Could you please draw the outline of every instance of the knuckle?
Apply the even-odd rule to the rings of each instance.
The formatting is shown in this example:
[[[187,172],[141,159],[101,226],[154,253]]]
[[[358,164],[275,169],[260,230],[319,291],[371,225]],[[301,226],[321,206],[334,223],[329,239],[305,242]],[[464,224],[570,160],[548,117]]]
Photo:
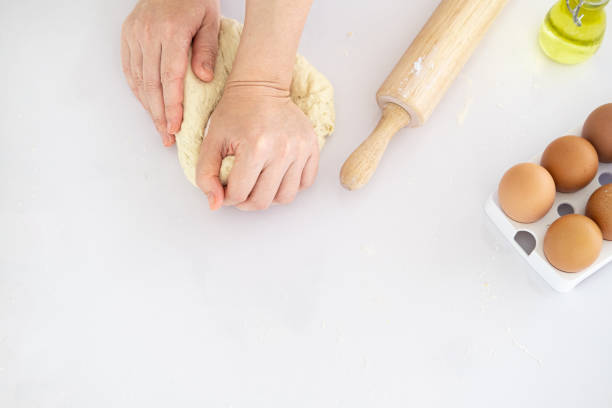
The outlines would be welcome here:
[[[285,159],[289,157],[293,153],[292,144],[288,141],[290,140],[284,140],[286,141],[279,142],[277,149],[278,149],[278,156],[283,159]]]
[[[128,81],[128,84],[131,90],[134,95],[138,96],[138,89],[134,84],[132,81]]]
[[[259,211],[267,209],[270,205],[271,204],[268,200],[264,200],[259,198],[254,198],[249,201],[249,208],[250,208],[256,211]]]
[[[143,81],[143,86],[146,92],[151,93],[159,91],[161,88],[161,83],[157,80],[148,79]]]
[[[130,76],[131,76],[130,68],[127,63],[127,61],[123,60],[122,63],[122,71],[125,77],[126,76],[128,78],[128,82],[131,82]]]
[[[156,31],[154,25],[151,21],[147,20],[148,21],[142,21],[137,24],[136,29],[138,33],[138,36],[142,41],[147,42],[151,41],[153,38],[154,32]]]
[[[227,198],[230,202],[239,203],[243,203],[248,197],[248,193],[234,189],[229,185],[228,184],[227,191]]]
[[[161,31],[163,35],[167,38],[171,38],[176,34],[177,28],[177,27],[174,22],[173,19],[169,18],[161,24]]]
[[[263,136],[259,136],[256,141],[253,149],[254,155],[258,157],[261,156],[265,156],[269,154],[271,152],[272,148],[272,144],[271,139]]]
[[[143,77],[141,72],[139,71],[132,70],[132,75],[134,86],[137,88],[141,88],[143,85]]]
[[[172,102],[169,101],[165,103],[165,111],[167,116],[178,116],[181,114],[182,110],[182,105],[181,103],[176,101],[172,101]]]
[[[138,24],[138,20],[137,16],[134,11],[128,15],[123,22],[121,27],[123,35],[129,35],[133,34],[135,28]]]
[[[165,126],[165,121],[163,117],[159,115],[153,115],[153,120],[154,124],[158,131],[163,131]]]
[[[202,177],[199,171],[196,170],[195,175],[195,183],[198,188],[203,191],[204,191],[204,185]]]
[[[150,40],[155,36],[159,29],[159,25],[156,18],[155,14],[151,11],[143,11],[133,16],[130,25],[133,35],[143,42],[146,42]]]
[[[181,33],[184,26],[184,19],[180,16],[171,14],[165,17],[160,24],[161,33],[165,37],[174,41],[181,40],[183,39],[183,36],[178,36],[177,34]]]
[[[196,172],[195,179],[197,187],[204,192],[206,192],[207,185],[206,182],[205,178],[200,172]]]
[[[312,145],[311,141],[303,138],[299,140],[299,146],[298,148],[299,152],[303,154],[306,153],[310,152],[310,149],[311,151],[313,145]]]
[[[297,193],[295,192],[283,192],[278,195],[275,201],[280,204],[288,204],[294,201],[296,197]]]
[[[319,144],[318,140],[315,140],[310,149],[311,153],[311,156],[318,162],[320,154],[319,145]]]
[[[302,188],[308,188],[312,186],[314,182],[315,178],[315,177],[313,174],[312,176],[308,176],[303,178],[301,185]]]
[[[216,59],[217,55],[217,49],[211,46],[205,45],[203,45],[198,48],[198,51],[200,58],[213,61]]]
[[[181,106],[180,104],[177,104],[173,105],[166,105],[165,108],[165,114],[168,119],[173,121],[178,120],[182,118]]]
[[[124,21],[122,24],[121,29],[121,34],[122,38],[126,38],[128,35],[128,31],[129,33],[132,23],[132,21],[130,16],[128,16]]]
[[[180,27],[179,26],[178,32],[177,30],[178,35],[174,35],[172,39],[174,45],[178,47],[180,49],[186,52],[189,48],[190,47],[192,42],[192,38],[191,35],[187,34],[186,32],[182,31]]]
[[[183,76],[181,73],[181,68],[175,61],[172,66],[162,72],[161,78],[162,84],[168,84],[179,81],[183,81]]]

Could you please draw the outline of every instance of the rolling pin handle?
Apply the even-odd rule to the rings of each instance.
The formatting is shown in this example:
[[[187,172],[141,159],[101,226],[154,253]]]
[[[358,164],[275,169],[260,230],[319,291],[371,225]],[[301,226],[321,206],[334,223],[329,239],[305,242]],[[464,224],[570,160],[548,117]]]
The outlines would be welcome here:
[[[435,11],[377,92],[378,104],[385,104],[383,116],[374,133],[355,150],[342,167],[340,178],[343,185],[351,191],[363,187],[372,176],[393,134],[409,123],[415,127],[425,123],[486,32],[508,0],[441,0]]]
[[[355,190],[364,186],[370,179],[373,175],[384,153],[391,138],[401,129],[409,125],[411,119],[409,113],[398,105],[393,103],[387,103],[383,108],[382,117],[372,134],[351,154],[344,164],[341,170],[340,177],[341,184],[349,190]]]

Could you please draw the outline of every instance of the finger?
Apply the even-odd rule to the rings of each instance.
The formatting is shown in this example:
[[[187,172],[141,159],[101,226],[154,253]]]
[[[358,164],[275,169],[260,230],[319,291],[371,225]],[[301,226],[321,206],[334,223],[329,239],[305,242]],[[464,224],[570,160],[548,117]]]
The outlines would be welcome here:
[[[196,172],[196,182],[199,188],[207,195],[209,203],[210,209],[214,211],[220,208],[223,203],[224,197],[224,190],[219,178],[219,174],[222,162],[222,150],[220,145],[214,143],[213,138],[205,137],[201,146]]]
[[[265,168],[261,173],[247,201],[236,205],[237,208],[246,211],[254,211],[267,209],[273,201],[279,189],[281,183],[289,165],[282,163],[278,163]]]
[[[229,175],[226,190],[224,205],[231,206],[239,204],[247,200],[257,181],[264,166],[265,159],[256,159],[251,155],[247,153],[236,152],[236,156],[234,165]]]
[[[121,55],[122,69],[127,81],[130,88],[136,97],[137,95],[137,90],[135,86],[132,78],[130,62],[130,52],[129,47],[126,40],[122,36],[121,43]]]
[[[294,162],[289,168],[284,176],[274,199],[274,202],[280,204],[288,204],[294,200],[300,188],[302,174],[305,162],[297,163],[299,162]]]
[[[161,45],[160,43],[146,47],[143,51],[143,85],[144,93],[148,103],[150,113],[156,128],[161,135],[163,143],[167,146],[171,145],[171,141],[167,131],[167,126],[165,116],[164,102],[162,92],[160,73]]]
[[[163,92],[163,100],[165,108],[164,114],[167,122],[167,126],[166,131],[170,134],[174,135],[180,130],[183,114],[184,80],[187,68],[189,47],[178,43],[168,43],[162,44],[161,65],[161,69]]]
[[[130,68],[132,76],[132,80],[135,88],[137,97],[145,109],[145,110],[149,111],[148,102],[144,94],[143,83],[143,57],[141,48],[139,43],[129,41],[128,43],[130,52]]]
[[[205,16],[201,27],[194,37],[192,48],[192,70],[202,81],[207,82],[211,81],[214,77],[214,72],[218,49],[219,17],[218,12],[208,12]]]
[[[319,155],[319,151],[317,147],[307,161],[305,165],[302,173],[300,186],[300,190],[310,187],[314,183],[318,171]]]

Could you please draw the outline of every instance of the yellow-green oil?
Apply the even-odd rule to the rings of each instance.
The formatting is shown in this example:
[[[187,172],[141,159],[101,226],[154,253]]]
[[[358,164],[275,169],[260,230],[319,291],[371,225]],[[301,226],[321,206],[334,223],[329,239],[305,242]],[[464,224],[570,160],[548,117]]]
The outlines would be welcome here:
[[[580,0],[569,0],[569,8],[567,0],[559,0],[548,13],[539,33],[539,44],[546,55],[555,61],[565,64],[576,64],[585,61],[597,52],[602,42],[606,27],[606,16],[604,8],[610,0],[599,0],[585,1],[578,11],[576,17],[581,19],[577,22],[571,9],[575,8],[580,4]]]

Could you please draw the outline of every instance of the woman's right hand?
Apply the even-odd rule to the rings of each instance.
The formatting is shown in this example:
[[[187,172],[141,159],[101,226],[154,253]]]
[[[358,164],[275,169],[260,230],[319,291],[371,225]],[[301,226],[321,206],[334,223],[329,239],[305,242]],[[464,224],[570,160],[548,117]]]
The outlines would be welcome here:
[[[244,81],[232,76],[226,84],[223,95],[211,117],[207,136],[203,140],[196,173],[197,184],[208,197],[210,209],[215,210],[223,205],[233,206],[246,211],[264,210],[272,204],[287,204],[293,201],[298,192],[313,185],[317,172],[319,159],[319,148],[317,136],[309,119],[290,98],[289,85],[268,81],[264,78],[260,81]],[[219,176],[223,158],[229,155],[236,156],[225,190],[221,184]]]
[[[218,46],[218,35],[220,19],[220,9],[219,0],[140,0],[132,12],[126,19],[122,27],[121,44],[122,67],[130,88],[151,116],[164,144],[169,147],[176,141],[174,136],[180,129],[183,113],[183,89],[189,56],[189,48],[193,44],[192,70],[202,80],[207,82],[213,79]]]

